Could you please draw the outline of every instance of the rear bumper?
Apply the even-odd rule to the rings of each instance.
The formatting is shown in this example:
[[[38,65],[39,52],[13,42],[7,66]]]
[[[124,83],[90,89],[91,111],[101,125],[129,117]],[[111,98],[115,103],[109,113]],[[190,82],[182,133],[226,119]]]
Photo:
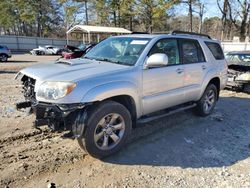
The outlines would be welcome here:
[[[16,104],[16,107],[18,110],[24,108],[30,108],[30,112],[32,112],[36,117],[35,121],[34,122],[34,127],[38,128],[39,127],[44,125],[48,125],[52,130],[57,131],[64,131],[69,130],[73,132],[75,137],[77,137],[81,136],[84,130],[85,125],[83,116],[85,112],[88,105],[80,103],[72,104],[54,104],[44,103],[38,102],[40,103],[33,104],[29,101],[28,101]]]

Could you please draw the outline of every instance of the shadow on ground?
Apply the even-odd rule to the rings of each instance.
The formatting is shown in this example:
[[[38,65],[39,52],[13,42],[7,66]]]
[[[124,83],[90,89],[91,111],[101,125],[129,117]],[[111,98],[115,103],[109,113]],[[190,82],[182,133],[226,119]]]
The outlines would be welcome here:
[[[175,166],[183,168],[217,167],[229,166],[239,161],[250,157],[250,98],[225,97],[221,97],[213,114],[208,117],[203,118],[193,115],[192,111],[186,111],[152,122],[134,130],[131,139],[131,143],[126,146],[121,152],[104,160],[105,162],[123,165],[137,165],[160,166]]]
[[[6,70],[0,70],[0,74],[14,74],[18,73],[18,71]]]
[[[22,60],[9,60],[6,62],[1,62],[0,64],[3,63],[1,64],[8,63],[34,63],[38,61],[36,61]]]

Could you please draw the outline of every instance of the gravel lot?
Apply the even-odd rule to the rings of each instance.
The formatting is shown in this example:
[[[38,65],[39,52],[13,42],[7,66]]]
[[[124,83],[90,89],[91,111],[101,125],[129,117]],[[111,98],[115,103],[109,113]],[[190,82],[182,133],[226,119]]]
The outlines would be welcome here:
[[[44,187],[53,182],[59,187],[176,187],[250,187],[250,95],[225,90],[221,92],[220,99],[214,112],[211,116],[204,118],[197,117],[189,110],[144,125],[135,129],[127,145],[121,152],[102,161],[93,158],[85,154],[78,146],[75,140],[61,138],[62,133],[53,133],[45,127],[40,130],[32,128],[33,115],[28,116],[23,112],[17,112],[14,107],[15,103],[22,100],[20,84],[13,79],[15,72],[24,67],[40,62],[55,60],[59,56],[44,56],[16,55],[7,63],[0,63],[0,128],[0,187]]]

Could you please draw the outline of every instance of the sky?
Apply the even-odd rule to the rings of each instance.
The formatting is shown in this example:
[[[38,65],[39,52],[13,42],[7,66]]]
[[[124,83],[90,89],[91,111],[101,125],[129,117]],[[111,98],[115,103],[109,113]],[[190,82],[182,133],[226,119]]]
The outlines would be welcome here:
[[[212,17],[217,16],[221,17],[221,13],[217,5],[217,0],[202,0],[203,3],[205,3],[205,11],[204,18],[208,17]],[[187,15],[188,13],[188,6],[184,4],[180,5],[178,5],[175,7],[175,11],[174,11],[176,15]]]

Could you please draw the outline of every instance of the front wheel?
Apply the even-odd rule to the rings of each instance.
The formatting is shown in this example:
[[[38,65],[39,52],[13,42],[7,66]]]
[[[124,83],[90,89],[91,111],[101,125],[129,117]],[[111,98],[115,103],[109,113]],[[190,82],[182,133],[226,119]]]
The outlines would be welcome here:
[[[83,149],[92,156],[98,158],[102,158],[110,155],[120,150],[125,143],[131,131],[132,125],[131,116],[129,112],[126,107],[119,103],[112,101],[106,101],[101,103],[94,108],[90,113],[89,117],[87,121],[86,129],[84,135],[80,138],[78,138],[78,142],[81,148]]]
[[[6,62],[8,60],[8,56],[4,54],[0,54],[0,61],[2,62]]]
[[[197,105],[195,109],[196,114],[200,116],[206,116],[212,113],[213,110],[216,104],[218,97],[218,92],[216,86],[213,84],[209,84],[205,90],[201,98],[197,103]]]

